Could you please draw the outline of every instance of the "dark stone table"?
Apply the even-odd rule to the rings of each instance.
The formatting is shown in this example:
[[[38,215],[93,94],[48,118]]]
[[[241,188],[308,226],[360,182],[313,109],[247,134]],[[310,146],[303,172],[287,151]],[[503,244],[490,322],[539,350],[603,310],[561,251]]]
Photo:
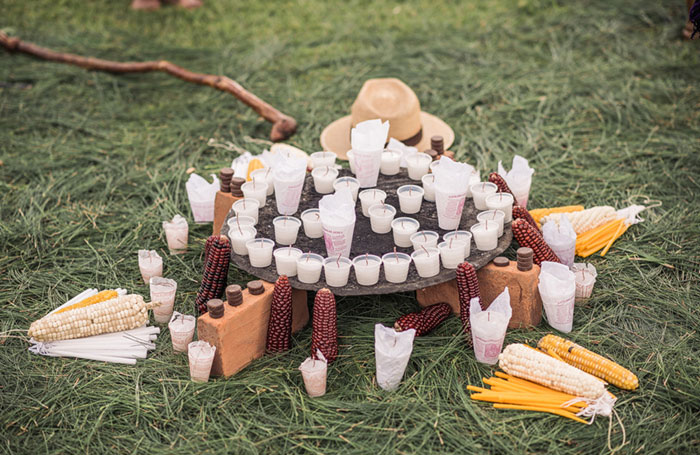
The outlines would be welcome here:
[[[455,278],[455,270],[442,268],[438,275],[428,278],[423,278],[418,275],[414,265],[410,266],[407,282],[399,284],[390,283],[385,280],[382,270],[378,284],[371,286],[362,286],[356,282],[353,269],[347,284],[343,288],[329,287],[337,295],[359,295],[382,294],[412,291],[443,283]],[[415,184],[420,186],[420,181],[409,180],[406,170],[402,170],[398,175],[386,176],[380,174],[377,187],[387,193],[386,203],[393,206],[397,209],[396,217],[408,216],[419,221],[421,230],[433,230],[442,235],[449,232],[438,228],[436,207],[434,202],[423,201],[421,211],[416,214],[404,214],[400,211],[396,189],[405,184]],[[380,256],[394,250],[393,233],[377,234],[371,230],[369,219],[362,214],[359,198],[356,205],[356,220],[350,258],[368,253]],[[495,250],[487,251],[477,250],[472,239],[471,255],[466,259],[477,269],[485,265],[508,248],[512,240],[511,224],[507,224]],[[278,215],[274,194],[267,198],[266,206],[260,210],[258,223],[256,227],[259,236],[275,240],[272,220]],[[232,265],[268,282],[275,282],[278,277],[273,257],[272,265],[264,269],[252,267],[247,256],[236,255],[232,252]],[[317,208],[322,195],[315,192],[311,175],[307,175],[298,211],[293,215],[300,219],[300,213],[309,208]],[[305,252],[311,251],[326,257],[324,238],[310,239],[305,236],[302,224],[295,246]],[[477,211],[470,197],[465,204],[459,230],[467,230],[476,222]],[[292,288],[313,291],[327,287],[323,272],[319,281],[313,284],[302,283],[294,277],[288,277]],[[231,209],[222,227],[221,234],[228,235],[228,219],[235,215]],[[397,251],[410,254],[414,249],[397,247]],[[352,175],[349,170],[341,169],[339,177]],[[276,245],[280,247],[288,245]]]

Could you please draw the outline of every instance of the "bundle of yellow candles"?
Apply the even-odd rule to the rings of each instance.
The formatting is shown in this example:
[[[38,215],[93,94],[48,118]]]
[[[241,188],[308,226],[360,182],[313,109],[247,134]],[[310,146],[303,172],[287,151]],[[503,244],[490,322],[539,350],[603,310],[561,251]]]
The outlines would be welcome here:
[[[627,231],[630,224],[626,223],[624,219],[618,219],[608,222],[594,229],[589,230],[577,236],[575,251],[576,255],[584,258],[589,256],[602,249],[601,256],[605,256],[614,242]]]

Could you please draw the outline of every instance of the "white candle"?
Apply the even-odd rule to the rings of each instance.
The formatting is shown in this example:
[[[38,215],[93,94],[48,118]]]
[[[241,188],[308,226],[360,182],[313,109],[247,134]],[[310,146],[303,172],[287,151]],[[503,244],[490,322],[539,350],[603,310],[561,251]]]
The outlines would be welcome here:
[[[310,157],[312,162],[312,166],[315,170],[317,167],[334,166],[336,161],[337,156],[335,153],[326,151],[311,153]]]
[[[312,253],[303,253],[297,260],[297,277],[300,282],[310,284],[316,283],[320,278],[321,272],[323,265],[323,259],[320,255]]]
[[[420,152],[411,155],[406,159],[408,167],[408,175],[410,179],[415,180],[421,180],[422,177],[429,172],[429,167],[432,162],[432,158],[427,154]]]
[[[375,204],[369,208],[370,223],[372,231],[379,234],[384,234],[391,231],[391,223],[396,213],[396,209],[392,206],[387,204]]]
[[[144,282],[149,284],[151,277],[158,277],[162,276],[163,266],[163,261],[161,256],[154,250],[138,250],[138,262],[141,275]]]
[[[370,286],[375,285],[378,281],[382,261],[378,256],[366,254],[357,257],[352,260],[355,271],[356,279],[359,285]]]
[[[365,217],[369,217],[369,208],[373,205],[379,203],[384,203],[387,194],[383,191],[378,189],[367,189],[360,192],[359,195],[360,203],[361,201],[362,212]]]
[[[175,352],[186,352],[189,343],[192,341],[194,334],[196,320],[194,316],[188,315],[183,315],[175,311],[168,325],[171,336],[172,345]]]
[[[278,248],[274,250],[273,254],[275,261],[275,265],[278,275],[285,275],[289,277],[297,276],[297,259],[302,255],[302,251],[300,249],[291,247],[284,247],[282,248]]]
[[[470,254],[472,236],[471,232],[462,230],[452,231],[444,234],[443,239],[447,243],[451,238],[455,238],[455,240],[463,242],[465,245],[465,258],[469,258]]]
[[[421,247],[430,248],[436,248],[438,243],[439,237],[438,232],[430,231],[418,231],[410,236],[410,240],[413,246],[415,251],[421,250]]]
[[[508,193],[495,193],[495,194],[487,196],[485,200],[485,203],[488,209],[493,210],[499,210],[503,212],[505,216],[504,222],[508,223],[512,221],[512,208],[514,201],[512,194]]]
[[[164,324],[169,322],[172,316],[177,287],[177,283],[175,280],[159,277],[152,277],[149,282],[150,297],[152,302],[160,302],[159,306],[153,308],[154,318],[157,323]]]
[[[454,269],[465,260],[466,256],[465,257],[466,242],[457,240],[456,241],[453,236],[449,241],[442,242],[438,245],[442,266],[448,269]]]
[[[423,198],[424,191],[421,187],[414,185],[404,185],[398,188],[397,192],[399,200],[400,209],[403,213],[410,214],[418,213],[420,210]]]
[[[279,216],[273,219],[273,223],[275,235],[275,241],[281,245],[291,245],[296,243],[298,232],[302,223],[298,218],[290,216]]]
[[[241,188],[245,198],[249,198],[258,201],[260,207],[264,207],[266,204],[268,185],[267,183],[253,181],[247,182],[242,185]]]
[[[239,226],[245,226],[254,227],[257,221],[253,218],[248,216],[242,216],[234,215],[227,220],[227,225],[228,223],[229,230],[235,229]]]
[[[440,254],[438,248],[427,248],[421,247],[420,250],[415,251],[410,255],[414,263],[419,276],[425,278],[434,276],[438,274],[440,270]]]
[[[489,195],[496,193],[497,189],[496,185],[490,182],[481,182],[470,186],[471,191],[475,206],[477,210],[487,210],[488,208],[485,201],[486,197]]]
[[[248,216],[254,219],[257,225],[258,219],[258,211],[260,204],[256,199],[247,198],[243,198],[233,203],[232,207],[235,213],[240,216]]]
[[[394,175],[398,174],[400,170],[400,165],[402,153],[392,150],[386,150],[382,153],[381,158],[380,173],[384,175]]]
[[[501,351],[507,328],[508,321],[503,313],[492,311],[483,311],[472,316],[473,321],[471,325],[472,338],[475,355],[477,361],[488,364],[495,364]]]
[[[260,183],[265,183],[268,185],[267,192],[267,196],[273,195],[274,191],[274,180],[272,170],[271,168],[265,168],[263,169],[258,169],[254,171],[250,174],[252,181]]]
[[[402,217],[392,220],[391,226],[393,233],[394,244],[399,247],[411,247],[413,244],[410,238],[413,234],[417,232],[420,226],[419,222],[414,219],[406,217]]]
[[[487,220],[482,223],[477,223],[470,228],[477,249],[483,251],[487,251],[495,249],[498,243],[498,227],[496,223]]]
[[[308,209],[302,212],[301,218],[303,223],[305,235],[309,238],[319,238],[323,236],[323,232],[322,223],[320,217],[320,213],[319,209],[314,208],[312,209]]]
[[[393,252],[382,255],[382,263],[386,281],[392,283],[402,283],[406,281],[411,260],[411,257],[407,254],[399,252]]]
[[[260,268],[267,267],[272,263],[272,252],[274,247],[274,243],[272,240],[264,238],[250,239],[246,243],[250,262],[252,266]]]
[[[254,227],[248,226],[237,226],[233,229],[230,229],[228,235],[231,242],[233,253],[244,256],[248,254],[246,243],[257,235],[257,231]]]
[[[505,217],[504,213],[500,210],[486,210],[488,211],[481,212],[477,214],[477,220],[482,223],[488,221],[491,223],[495,223],[498,227],[498,235],[499,239],[503,234],[504,230],[504,221]]]
[[[188,355],[190,370],[191,380],[197,382],[207,382],[209,378],[212,365],[216,350],[216,347],[209,345],[206,341],[199,340],[188,344]]]
[[[310,397],[318,397],[322,396],[326,393],[327,371],[327,362],[319,350],[317,350],[317,359],[309,357],[299,366],[299,370],[301,371],[306,390]]]
[[[360,185],[359,181],[355,178],[351,177],[342,177],[336,179],[333,184],[333,187],[336,191],[342,187],[348,189],[351,193],[355,202],[357,201],[358,193]]]
[[[334,182],[338,175],[339,171],[333,167],[325,166],[320,167],[315,167],[311,174],[313,178],[315,191],[320,194],[328,194],[334,192]]]
[[[480,182],[480,172],[475,170],[469,177],[468,180],[467,193],[467,197],[473,197],[471,189],[471,186]]]
[[[171,255],[186,253],[188,242],[188,224],[185,218],[180,215],[175,215],[171,221],[164,221],[163,225],[169,250]]]
[[[347,284],[349,277],[350,270],[353,262],[348,258],[337,256],[339,257],[331,257],[324,259],[323,263],[326,285],[333,287],[341,287]]]
[[[435,201],[435,174],[426,174],[421,178],[422,184],[424,191],[424,198],[426,201],[433,202]]]
[[[352,150],[351,150],[348,150],[346,154],[348,158],[348,162],[350,167],[350,171],[354,174],[355,174],[354,153]]]

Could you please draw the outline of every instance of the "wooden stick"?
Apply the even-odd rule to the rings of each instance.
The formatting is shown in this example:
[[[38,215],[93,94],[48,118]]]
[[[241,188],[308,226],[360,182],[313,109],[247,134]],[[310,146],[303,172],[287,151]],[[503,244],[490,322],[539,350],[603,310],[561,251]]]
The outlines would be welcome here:
[[[250,107],[267,121],[273,124],[270,136],[271,140],[275,142],[284,140],[295,134],[298,125],[294,118],[283,113],[244,88],[237,82],[227,77],[193,72],[164,60],[137,62],[119,62],[54,51],[10,36],[0,30],[0,45],[11,52],[21,52],[41,59],[74,65],[90,70],[95,70],[113,73],[140,73],[157,71],[164,72],[188,82],[208,86],[231,94]]]

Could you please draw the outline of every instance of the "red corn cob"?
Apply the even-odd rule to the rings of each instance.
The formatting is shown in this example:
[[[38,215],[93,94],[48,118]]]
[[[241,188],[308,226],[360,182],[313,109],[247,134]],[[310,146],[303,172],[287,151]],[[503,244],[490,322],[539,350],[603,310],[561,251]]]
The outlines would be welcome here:
[[[559,258],[547,244],[537,229],[532,227],[526,220],[519,218],[512,221],[512,231],[516,240],[521,247],[530,247],[533,251],[533,262],[538,265],[545,261],[556,262],[560,262]]]
[[[226,236],[214,235],[208,238],[205,247],[205,262],[202,280],[195,302],[196,309],[201,313],[205,313],[207,310],[206,303],[212,299],[219,298],[223,295],[226,283],[230,260],[231,248],[229,239]]]
[[[337,318],[335,297],[330,290],[323,288],[316,293],[313,310],[312,331],[312,344],[311,349],[312,357],[316,358],[319,349],[330,365],[337,358],[338,352]]]
[[[512,214],[513,219],[517,219],[519,218],[524,220],[533,227],[538,234],[542,234],[541,233],[536,222],[529,213],[528,210],[514,204]]]
[[[469,262],[465,262],[457,266],[456,275],[460,307],[460,318],[462,322],[464,332],[467,337],[468,343],[471,343],[470,325],[469,314],[470,302],[472,298],[478,298],[481,308],[484,309],[483,302],[481,298],[478,281],[474,267]]]
[[[439,303],[429,306],[417,312],[407,314],[397,319],[394,325],[396,331],[401,331],[408,330],[412,328],[416,330],[416,336],[421,336],[427,334],[435,328],[447,318],[451,314],[452,310],[448,303]]]
[[[289,283],[287,276],[283,275],[278,278],[275,284],[272,299],[268,326],[266,347],[268,352],[282,352],[288,350],[291,344],[292,316],[292,289]]]
[[[494,183],[498,188],[498,192],[504,193],[508,193],[513,195],[514,205],[517,205],[518,203],[513,193],[505,180],[501,175],[496,172],[490,173],[488,178],[489,182]]]

